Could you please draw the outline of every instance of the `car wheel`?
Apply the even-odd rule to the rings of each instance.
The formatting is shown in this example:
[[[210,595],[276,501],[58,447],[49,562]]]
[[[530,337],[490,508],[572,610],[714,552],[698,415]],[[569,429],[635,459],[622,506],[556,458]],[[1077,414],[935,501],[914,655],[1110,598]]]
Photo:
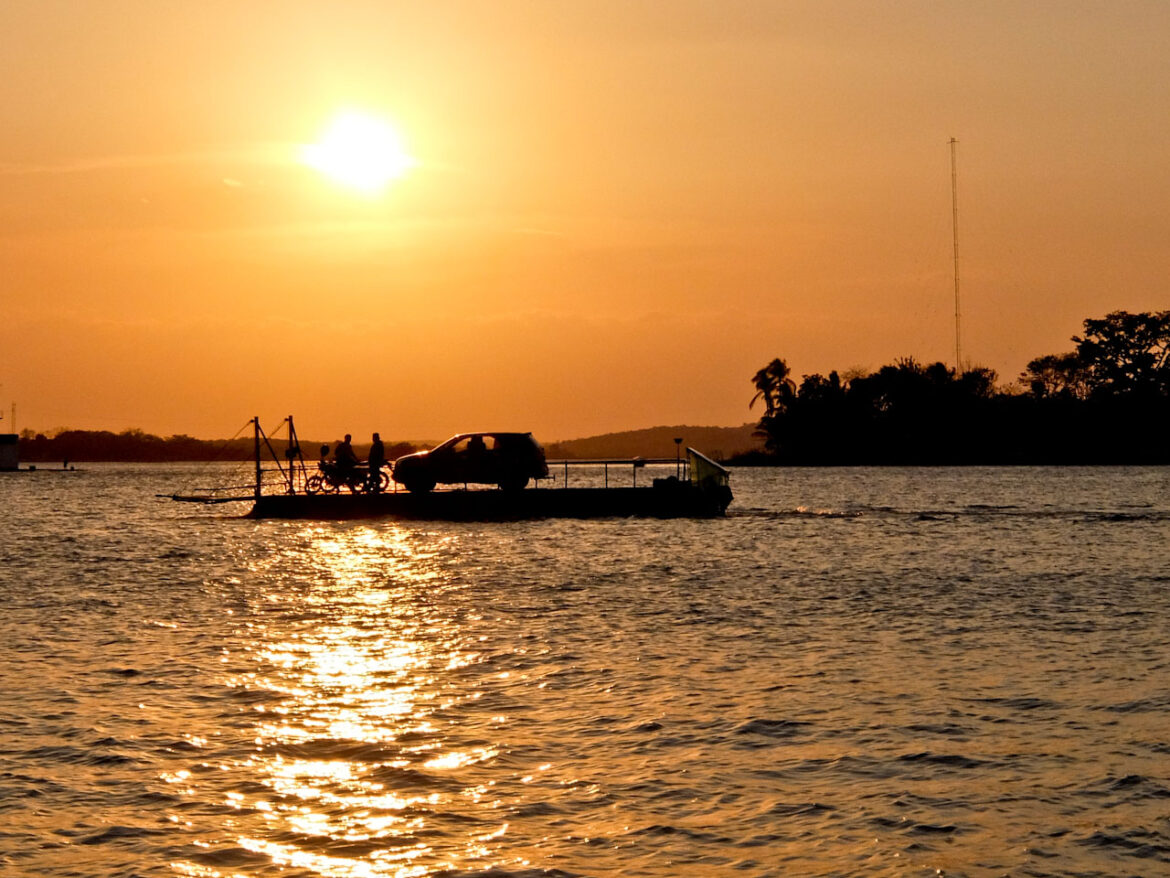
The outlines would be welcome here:
[[[410,493],[419,494],[424,494],[429,492],[434,488],[435,483],[432,479],[420,478],[405,483],[405,487]]]

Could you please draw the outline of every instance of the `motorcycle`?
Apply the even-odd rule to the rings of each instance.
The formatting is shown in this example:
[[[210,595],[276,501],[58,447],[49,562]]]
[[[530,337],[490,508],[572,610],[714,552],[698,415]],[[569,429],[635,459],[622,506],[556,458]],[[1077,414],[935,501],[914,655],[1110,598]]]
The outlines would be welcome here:
[[[368,468],[364,466],[356,466],[343,470],[331,462],[320,462],[318,466],[319,472],[309,477],[306,483],[306,493],[311,494],[337,494],[343,487],[353,494],[374,493]],[[391,483],[391,478],[386,469],[380,469],[377,492],[387,492]]]

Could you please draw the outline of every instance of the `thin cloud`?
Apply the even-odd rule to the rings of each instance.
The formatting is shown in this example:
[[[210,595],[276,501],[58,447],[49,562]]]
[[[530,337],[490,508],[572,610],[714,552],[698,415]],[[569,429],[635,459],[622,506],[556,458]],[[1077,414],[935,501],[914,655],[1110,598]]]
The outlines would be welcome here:
[[[542,237],[565,238],[569,237],[566,233],[548,228],[528,227],[521,227],[514,230],[517,234],[531,236]]]
[[[53,163],[24,163],[0,162],[0,175],[9,176],[82,174],[96,171],[223,163],[273,165],[296,164],[296,145],[271,143],[242,148],[150,154],[137,154],[85,157]],[[225,185],[242,185],[236,178],[224,177]]]

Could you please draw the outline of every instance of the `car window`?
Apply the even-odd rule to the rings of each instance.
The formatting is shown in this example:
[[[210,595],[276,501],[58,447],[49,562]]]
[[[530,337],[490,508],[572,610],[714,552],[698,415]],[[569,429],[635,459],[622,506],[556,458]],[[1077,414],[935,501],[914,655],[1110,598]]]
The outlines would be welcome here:
[[[502,451],[513,455],[526,453],[530,447],[525,436],[501,436],[499,446]]]
[[[467,456],[487,452],[497,447],[495,437],[473,434],[462,438],[448,447],[447,451],[454,454]]]

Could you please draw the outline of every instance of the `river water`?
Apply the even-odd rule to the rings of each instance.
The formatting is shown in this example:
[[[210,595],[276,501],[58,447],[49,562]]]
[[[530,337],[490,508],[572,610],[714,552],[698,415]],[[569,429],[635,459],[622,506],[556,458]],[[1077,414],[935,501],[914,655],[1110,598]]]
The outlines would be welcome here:
[[[83,471],[7,475],[0,480],[0,868],[2,876],[326,876],[1021,875],[1029,876],[1170,875],[1170,468],[807,469],[734,470],[735,500],[725,520],[552,520],[520,523],[258,522],[233,517],[231,507],[194,507],[155,498],[208,476],[198,467],[85,464]]]

